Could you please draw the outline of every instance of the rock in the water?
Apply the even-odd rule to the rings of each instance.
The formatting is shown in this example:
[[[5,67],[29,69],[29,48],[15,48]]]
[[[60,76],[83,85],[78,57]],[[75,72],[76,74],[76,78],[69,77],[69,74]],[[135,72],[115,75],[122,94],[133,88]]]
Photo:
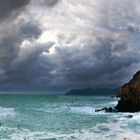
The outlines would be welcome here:
[[[136,112],[140,111],[140,71],[138,71],[133,77],[133,79],[129,82],[123,86],[122,87],[121,91],[118,94],[118,95],[120,98],[120,99],[116,107],[115,107],[118,112]]]
[[[117,112],[118,111],[114,108],[110,107],[107,108],[107,107],[104,108],[95,110],[95,112],[97,112],[104,111],[109,113],[113,112]]]
[[[128,115],[125,117],[129,118],[133,118],[133,115]]]

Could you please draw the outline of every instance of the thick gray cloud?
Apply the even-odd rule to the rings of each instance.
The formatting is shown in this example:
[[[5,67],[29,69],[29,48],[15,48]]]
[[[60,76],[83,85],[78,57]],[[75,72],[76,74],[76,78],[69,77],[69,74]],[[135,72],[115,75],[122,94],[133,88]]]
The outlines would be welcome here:
[[[30,22],[26,22],[22,24],[22,27],[21,25],[19,30],[20,32],[24,37],[25,38],[33,38],[31,37],[35,38],[39,38],[38,37],[41,33],[42,32],[40,28],[39,28],[37,24]]]
[[[32,6],[32,8],[42,8],[40,9],[45,8],[49,9],[54,7],[62,0],[42,0],[36,1],[32,0],[31,2]]]
[[[0,32],[1,32],[0,39],[0,89],[39,90],[60,90],[73,88],[94,87],[108,87],[112,88],[117,87],[126,82],[140,67],[140,52],[139,48],[140,40],[139,42],[140,34],[140,4],[139,0],[110,0],[106,1],[102,0],[60,0],[48,0],[28,1],[21,1],[17,0],[17,2],[13,3],[9,1],[1,1],[4,7],[9,7],[8,9],[4,8],[1,9],[0,20]],[[10,19],[9,23],[4,19]]]
[[[52,7],[56,5],[59,1],[60,0],[44,0],[42,4],[47,6]]]
[[[19,14],[20,11],[24,9],[23,8],[31,1],[29,0],[0,0],[0,21],[2,21],[4,19],[9,17],[10,16],[14,16],[18,14]]]
[[[62,47],[56,49],[56,56],[52,56],[50,62],[51,60],[51,64],[54,64],[54,68],[52,69],[52,73],[51,73],[53,77],[52,84],[55,87],[59,87],[63,88],[63,86],[66,86],[66,88],[81,87],[88,87],[86,86],[93,87],[115,87],[120,86],[121,82],[127,78],[134,72],[135,68],[137,68],[134,64],[140,65],[139,64],[139,57],[140,53],[138,50],[134,50],[130,51],[129,48],[128,44],[124,44],[124,42],[118,42],[118,40],[111,40],[107,38],[101,39],[97,39],[97,44],[87,44],[81,48],[74,48],[66,47],[62,48]],[[46,60],[50,58],[51,57],[47,54],[43,56],[46,57]],[[47,60],[45,65],[49,65]]]
[[[44,66],[43,67],[42,61],[40,56],[43,51],[49,52],[48,51],[48,49],[55,43],[51,42],[50,42],[46,44],[35,44],[29,48],[23,48],[16,59],[13,64],[7,71],[5,75],[7,75],[7,77],[5,80],[6,83],[8,80],[8,83],[2,86],[5,88],[8,86],[9,87],[11,87],[11,89],[29,89],[27,90],[34,89],[38,89],[44,88],[43,86],[42,88],[44,81],[46,86],[50,81],[51,75],[46,71],[49,70],[49,64],[48,67]]]
[[[3,13],[2,17],[0,17],[1,22],[0,23],[0,33],[1,31],[0,40],[0,79],[1,89],[7,89],[7,86],[12,83],[14,79],[12,79],[12,69],[18,66],[17,63],[19,61],[19,57],[22,45],[22,42],[24,42],[24,40],[28,40],[33,41],[38,38],[42,31],[38,24],[34,21],[35,22],[28,21],[25,17],[20,18],[17,16],[21,14],[21,11],[18,11],[18,9],[23,8],[26,4],[27,6],[27,1],[21,2],[23,1],[17,1],[17,3],[7,2],[7,4],[4,0],[2,4],[5,6],[10,7],[12,8],[7,9],[10,11],[3,11]],[[15,15],[13,15],[10,13],[14,11],[19,12]],[[13,73],[13,77],[14,76],[18,73]]]
[[[32,39],[37,37],[41,32],[41,31],[38,27],[33,24],[32,26],[31,23],[24,23],[20,25],[17,26],[19,26],[17,29],[16,25],[10,26],[8,30],[8,32],[4,30],[1,31],[1,33],[5,35],[0,38],[0,70],[1,70],[3,77],[4,75],[4,73],[14,64],[11,62],[15,61],[18,57],[20,50],[20,46],[23,40],[28,39]],[[26,32],[26,30],[30,31],[31,32]],[[0,80],[1,82],[1,78]],[[6,29],[7,31],[7,28]],[[5,33],[6,32],[8,33]]]

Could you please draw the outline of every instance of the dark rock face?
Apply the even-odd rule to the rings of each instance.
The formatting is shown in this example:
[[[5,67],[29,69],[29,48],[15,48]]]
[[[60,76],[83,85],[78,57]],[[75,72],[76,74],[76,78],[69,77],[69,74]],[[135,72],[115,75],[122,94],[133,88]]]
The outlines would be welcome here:
[[[119,93],[118,92],[118,97],[120,97],[120,99],[116,107],[115,107],[118,112],[136,112],[140,111],[140,71],[138,71],[133,77],[133,79],[129,82],[123,86],[122,87]]]
[[[104,111],[108,113],[112,113],[113,112],[114,113],[118,111],[114,108],[110,107],[106,108],[108,107],[103,107],[105,108],[95,110],[95,112],[97,112]]]

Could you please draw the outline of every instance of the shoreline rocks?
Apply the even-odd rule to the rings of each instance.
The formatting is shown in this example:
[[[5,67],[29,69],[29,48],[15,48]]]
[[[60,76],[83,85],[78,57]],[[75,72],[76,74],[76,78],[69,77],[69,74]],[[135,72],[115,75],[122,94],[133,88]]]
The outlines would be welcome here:
[[[117,102],[119,103],[114,107],[103,107],[105,108],[94,110],[97,112],[101,111],[110,112],[131,112],[129,113],[139,112],[140,110],[140,71],[138,71],[129,82],[122,86],[121,90],[120,91],[117,95],[116,97],[118,97],[121,99]],[[128,116],[128,118],[132,118],[134,116]]]
[[[120,101],[119,99],[117,106],[114,108],[119,112],[136,112],[140,111],[140,71],[139,71],[132,77],[134,78],[127,83],[128,84],[123,85],[120,91],[117,96],[120,97]]]
[[[95,110],[95,112],[97,112],[104,111],[109,113],[113,112],[117,112],[117,110],[115,108],[111,107],[106,107],[104,108]]]

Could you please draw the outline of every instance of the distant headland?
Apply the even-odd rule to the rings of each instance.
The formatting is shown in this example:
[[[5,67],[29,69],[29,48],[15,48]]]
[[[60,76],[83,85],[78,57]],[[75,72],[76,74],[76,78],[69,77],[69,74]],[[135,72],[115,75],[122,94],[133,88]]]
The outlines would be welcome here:
[[[111,95],[115,96],[115,95],[120,98],[117,105],[114,107],[106,108],[106,107],[102,109],[97,110],[97,111],[104,110],[107,112],[136,112],[140,111],[140,71],[138,71],[129,82],[125,84],[119,89],[120,88],[112,89],[105,88],[103,89],[95,89],[91,88],[79,89],[73,89],[66,93],[66,95],[82,96],[95,95]],[[117,92],[117,96],[116,94]]]
[[[101,88],[96,89],[92,88],[86,88],[82,89],[73,89],[66,93],[66,95],[72,95],[79,96],[77,95],[81,96],[80,95],[84,96],[95,95],[115,95],[117,91],[118,93],[119,89],[120,88],[113,89],[103,88],[99,89]]]

